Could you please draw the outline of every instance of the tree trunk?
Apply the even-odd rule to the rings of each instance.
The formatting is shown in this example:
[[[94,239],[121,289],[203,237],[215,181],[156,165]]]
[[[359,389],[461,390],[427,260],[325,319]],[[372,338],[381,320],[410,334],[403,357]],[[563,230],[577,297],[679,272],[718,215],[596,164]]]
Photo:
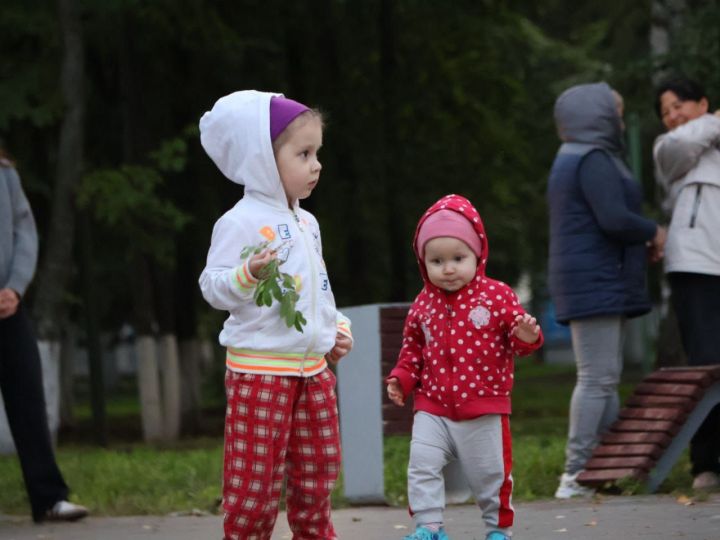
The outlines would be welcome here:
[[[146,334],[137,336],[136,344],[138,363],[138,383],[141,408],[141,414],[143,437],[145,442],[156,442],[164,439],[164,435],[162,407],[158,366],[158,349],[155,337]]]
[[[77,333],[72,326],[68,325],[66,329],[62,343],[60,354],[60,426],[73,428],[76,424],[74,412],[74,361],[76,353],[76,349],[75,345],[77,338]]]
[[[39,278],[33,309],[33,314],[37,323],[40,351],[58,351],[55,357],[42,357],[48,368],[43,371],[44,386],[52,392],[59,392],[59,370],[52,362],[59,362],[59,353],[64,321],[69,320],[69,310],[65,299],[71,276],[75,217],[74,195],[76,186],[82,174],[84,151],[84,115],[85,111],[84,94],[84,50],[81,19],[78,6],[75,0],[59,0],[57,5],[63,43],[63,54],[60,83],[65,110],[60,129],[55,183],[52,196],[50,219],[38,274]],[[48,411],[49,418],[59,418],[59,402],[56,408]],[[57,426],[51,423],[50,428],[54,437]]]
[[[651,19],[650,42],[651,55],[655,62],[653,74],[653,83],[658,84],[668,75],[669,69],[665,62],[665,57],[670,53],[673,35],[682,24],[682,17],[687,9],[686,0],[653,0],[651,8]],[[663,293],[661,297],[661,318],[659,324],[656,357],[655,362],[657,367],[685,365],[687,361],[682,345],[676,316],[670,300],[670,292],[669,287],[663,275],[661,286]]]
[[[664,61],[664,57],[671,51],[672,38],[676,31],[682,24],[682,17],[687,9],[686,0],[653,0],[651,7],[651,27],[649,36],[651,55],[655,62],[653,77],[653,83],[657,84],[668,75],[669,68]]]
[[[385,206],[388,219],[388,227],[389,247],[391,264],[389,278],[392,285],[389,290],[389,301],[403,301],[407,299],[407,283],[406,268],[407,238],[403,226],[403,198],[398,186],[396,170],[397,164],[400,160],[398,155],[400,148],[395,121],[398,101],[397,97],[396,18],[395,6],[393,0],[382,0],[379,17],[380,37],[380,65],[383,101],[383,115],[384,162]]]
[[[166,441],[174,441],[179,438],[181,422],[181,375],[177,339],[174,334],[164,334],[158,339],[160,356],[160,373],[162,384],[162,389],[164,436]]]
[[[75,221],[74,202],[75,188],[82,174],[84,150],[84,52],[80,14],[75,0],[58,0],[59,15],[64,45],[64,51],[61,75],[61,87],[65,110],[59,137],[59,147],[55,186],[53,192],[50,222],[39,274],[47,278],[39,280],[34,307],[34,312],[37,322],[38,333],[41,340],[60,340],[62,321],[67,320],[67,306],[64,300],[71,272]]]
[[[179,340],[179,355],[181,379],[181,423],[183,432],[192,435],[198,433],[202,421],[201,398],[202,368],[201,363],[202,359],[200,341],[196,338]]]

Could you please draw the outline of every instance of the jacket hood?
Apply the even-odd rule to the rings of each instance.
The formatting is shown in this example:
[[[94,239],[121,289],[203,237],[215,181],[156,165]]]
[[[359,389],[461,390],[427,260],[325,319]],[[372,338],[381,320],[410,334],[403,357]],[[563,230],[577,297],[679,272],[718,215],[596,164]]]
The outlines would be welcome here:
[[[429,216],[441,210],[449,210],[454,211],[466,218],[473,226],[478,235],[482,246],[481,255],[478,260],[476,276],[484,277],[488,258],[488,243],[483,223],[480,217],[479,213],[469,200],[459,195],[451,194],[443,197],[433,204],[423,215],[418,222],[413,239],[413,250],[419,265],[422,277],[426,286],[436,288],[429,280],[424,262],[420,256],[417,247],[417,241],[419,232],[422,225]]]
[[[234,92],[221,98],[214,104],[211,110],[204,113],[199,122],[201,144],[209,156],[225,176],[232,181],[245,186],[245,193],[256,195],[275,205],[279,204],[286,208],[287,200],[276,165],[270,135],[270,101],[273,96],[283,96],[281,94],[248,90]]]
[[[574,86],[566,90],[557,98],[554,108],[554,116],[559,138],[566,143],[581,143],[600,147],[613,153],[618,153],[623,151],[622,127],[621,120],[617,110],[617,104],[611,88],[608,84],[602,82]]]

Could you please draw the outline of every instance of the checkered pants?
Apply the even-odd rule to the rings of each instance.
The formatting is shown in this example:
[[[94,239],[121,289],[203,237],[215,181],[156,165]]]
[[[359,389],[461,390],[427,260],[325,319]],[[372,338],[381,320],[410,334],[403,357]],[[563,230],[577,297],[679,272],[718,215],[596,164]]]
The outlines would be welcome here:
[[[223,498],[225,514],[224,524],[225,540],[270,540],[277,514],[283,481],[287,472],[286,498],[288,521],[295,540],[337,540],[331,520],[330,496],[339,472],[341,461],[338,416],[335,390],[336,378],[327,368],[318,375],[306,378],[226,372],[227,409],[226,413]]]

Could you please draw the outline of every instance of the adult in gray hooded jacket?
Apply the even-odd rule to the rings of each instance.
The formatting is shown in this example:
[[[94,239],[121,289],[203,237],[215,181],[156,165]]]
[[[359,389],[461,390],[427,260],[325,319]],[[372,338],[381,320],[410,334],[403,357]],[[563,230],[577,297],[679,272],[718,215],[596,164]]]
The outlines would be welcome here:
[[[668,132],[657,138],[654,147],[656,178],[667,194],[663,207],[671,215],[666,250],[665,269],[672,291],[672,303],[676,313],[682,341],[690,365],[720,364],[720,111],[709,115],[709,103],[704,91],[698,83],[687,79],[673,79],[664,82],[656,90],[656,110]],[[713,409],[692,439],[690,450],[694,488],[699,489],[720,488],[720,406]]]
[[[622,369],[622,351],[625,319],[649,312],[651,306],[646,288],[646,244],[655,244],[659,249],[664,241],[664,230],[641,214],[642,193],[639,186],[622,160],[622,98],[605,83],[576,85],[561,94],[555,103],[555,119],[562,144],[554,161],[548,182],[547,198],[549,210],[550,238],[548,281],[558,321],[570,326],[577,371],[577,381],[571,400],[566,462],[556,497],[563,498],[589,493],[588,489],[577,484],[576,477],[583,469],[600,437],[617,417],[619,406],[617,389]]]
[[[0,148],[0,387],[10,427],[20,462],[34,521],[39,522],[47,519],[72,520],[84,517],[88,513],[86,508],[67,501],[68,489],[56,464],[48,427],[39,353],[35,337],[21,300],[34,274],[37,259],[38,245],[35,224],[32,212],[21,186],[18,174]]]

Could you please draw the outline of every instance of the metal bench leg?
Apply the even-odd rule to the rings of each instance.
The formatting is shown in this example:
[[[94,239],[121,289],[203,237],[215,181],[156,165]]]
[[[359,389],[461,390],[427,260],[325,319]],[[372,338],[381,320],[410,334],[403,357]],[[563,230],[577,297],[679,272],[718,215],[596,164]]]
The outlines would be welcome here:
[[[715,405],[720,404],[720,382],[716,382],[707,389],[703,397],[698,403],[685,422],[682,428],[674,438],[654,467],[650,472],[646,486],[650,493],[654,493],[667,476],[682,453],[688,446],[692,437]]]

